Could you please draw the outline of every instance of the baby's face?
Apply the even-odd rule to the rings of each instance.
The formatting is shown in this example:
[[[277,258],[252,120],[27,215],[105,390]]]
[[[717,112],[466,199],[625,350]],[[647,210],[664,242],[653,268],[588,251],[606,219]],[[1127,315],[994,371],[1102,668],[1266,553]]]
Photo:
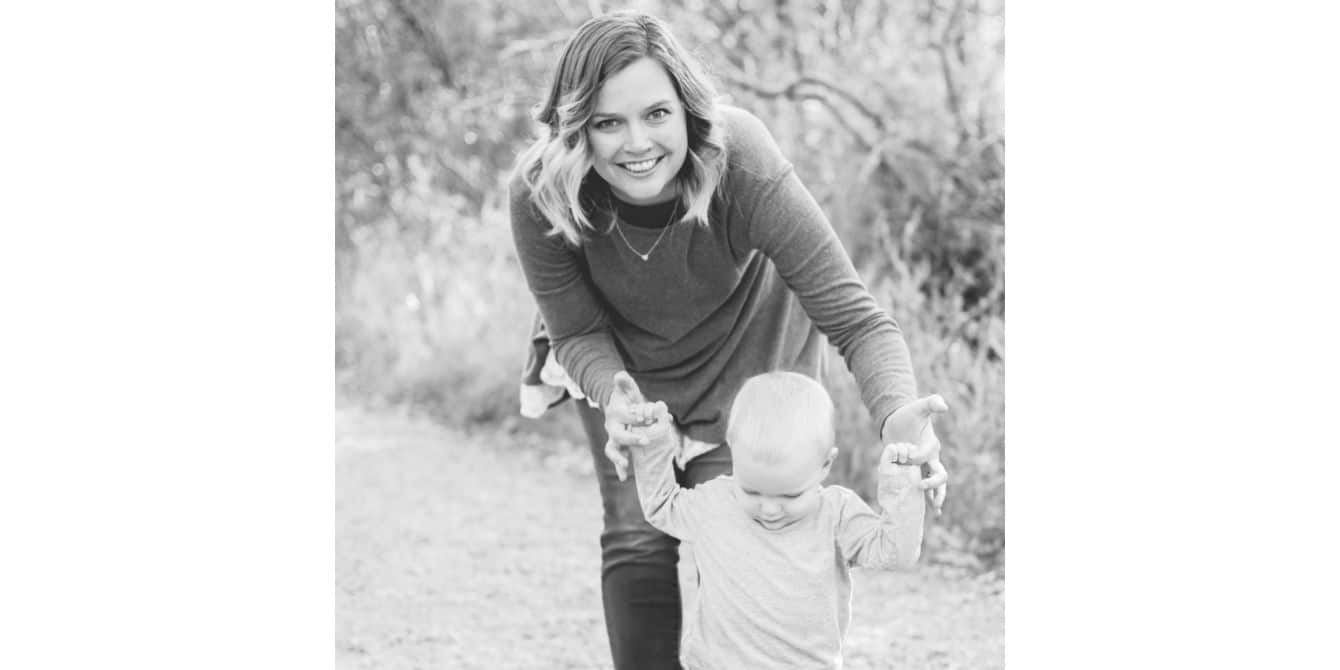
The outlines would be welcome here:
[[[733,477],[739,489],[738,498],[746,512],[761,526],[768,530],[779,530],[791,525],[815,512],[818,508],[820,485],[831,465],[831,458],[824,458],[815,449],[791,450],[789,456],[778,462],[760,463],[743,453],[735,457],[733,467]]]

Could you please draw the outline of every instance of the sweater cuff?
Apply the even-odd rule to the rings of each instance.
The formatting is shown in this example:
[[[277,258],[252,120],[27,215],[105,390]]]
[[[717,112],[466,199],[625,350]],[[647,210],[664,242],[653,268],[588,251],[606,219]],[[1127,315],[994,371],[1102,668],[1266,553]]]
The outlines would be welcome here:
[[[892,393],[886,393],[878,396],[873,400],[870,408],[871,414],[876,420],[875,428],[879,438],[883,441],[883,429],[889,417],[900,408],[911,402],[915,399]]]

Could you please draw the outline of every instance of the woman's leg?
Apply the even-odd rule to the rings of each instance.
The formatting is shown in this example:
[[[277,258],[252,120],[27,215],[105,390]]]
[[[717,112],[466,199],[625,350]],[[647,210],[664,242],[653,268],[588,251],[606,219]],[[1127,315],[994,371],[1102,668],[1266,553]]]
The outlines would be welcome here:
[[[602,588],[605,619],[614,666],[618,670],[679,670],[678,656],[681,621],[680,590],[677,577],[678,541],[650,526],[644,519],[631,471],[627,480],[620,482],[604,452],[606,437],[603,414],[582,401],[575,402],[589,440],[604,510],[604,528],[601,536],[602,556]]]

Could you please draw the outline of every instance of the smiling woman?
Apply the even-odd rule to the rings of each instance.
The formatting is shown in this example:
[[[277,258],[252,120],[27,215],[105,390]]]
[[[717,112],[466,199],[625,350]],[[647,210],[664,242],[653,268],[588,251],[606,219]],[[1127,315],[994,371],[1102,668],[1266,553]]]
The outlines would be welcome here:
[[[686,127],[682,119],[683,111],[670,78],[657,61],[644,56],[607,80],[599,93],[589,132],[594,171],[607,182],[613,195],[628,204],[649,205],[672,200],[677,194],[674,178],[683,166],[688,144]]]
[[[906,344],[897,325],[865,288],[828,220],[758,118],[741,109],[717,104],[714,88],[660,20],[645,14],[622,12],[592,18],[577,29],[557,64],[548,96],[538,107],[539,136],[519,157],[509,187],[511,226],[518,259],[542,317],[538,364],[551,355],[593,406],[578,404],[595,463],[604,510],[602,586],[607,630],[616,669],[679,668],[681,609],[677,576],[678,541],[647,523],[635,483],[626,477],[627,448],[647,443],[638,427],[674,416],[680,484],[690,487],[732,473],[732,454],[725,430],[732,399],[747,378],[780,369],[822,379],[827,344],[835,345],[860,385],[862,399],[887,443],[916,443],[914,462],[929,468],[931,476],[920,483],[937,506],[943,501],[945,474],[931,417],[917,392]],[[772,482],[756,476],[752,489],[771,498],[814,488],[819,482]],[[759,514],[779,524],[782,505],[770,503]],[[805,471],[826,468],[825,463],[803,462]]]

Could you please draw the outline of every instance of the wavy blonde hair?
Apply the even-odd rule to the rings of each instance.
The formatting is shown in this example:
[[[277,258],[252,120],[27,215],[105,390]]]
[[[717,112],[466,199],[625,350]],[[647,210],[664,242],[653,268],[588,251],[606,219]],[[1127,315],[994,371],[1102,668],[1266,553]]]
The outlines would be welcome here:
[[[686,113],[688,148],[686,160],[675,179],[684,214],[679,221],[692,220],[706,227],[711,201],[725,171],[726,155],[716,103],[716,92],[696,61],[679,45],[663,22],[651,15],[633,12],[616,12],[592,18],[577,29],[556,65],[547,99],[535,109],[535,119],[545,127],[538,138],[519,155],[514,171],[530,190],[530,200],[551,225],[550,235],[562,235],[572,246],[580,246],[583,235],[596,229],[590,218],[599,208],[611,206],[594,188],[604,182],[594,171],[587,129],[602,84],[639,58],[649,57],[661,64],[671,79]]]

